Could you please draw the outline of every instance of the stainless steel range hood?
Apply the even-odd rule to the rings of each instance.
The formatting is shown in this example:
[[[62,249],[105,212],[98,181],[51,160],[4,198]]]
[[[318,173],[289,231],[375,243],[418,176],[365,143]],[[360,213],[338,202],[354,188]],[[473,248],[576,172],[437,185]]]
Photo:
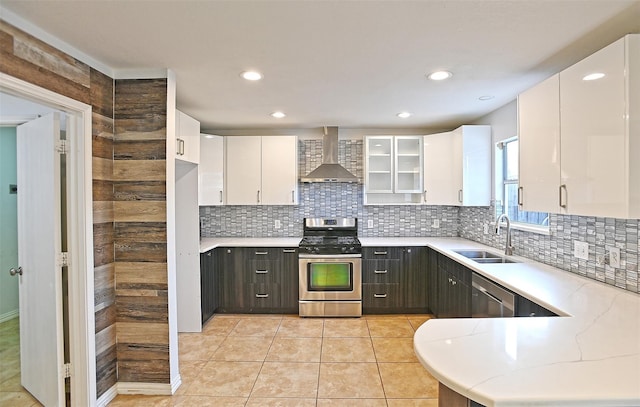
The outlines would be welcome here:
[[[338,127],[324,127],[322,164],[307,175],[300,178],[301,182],[309,183],[320,182],[341,182],[358,183],[359,179],[338,163]]]

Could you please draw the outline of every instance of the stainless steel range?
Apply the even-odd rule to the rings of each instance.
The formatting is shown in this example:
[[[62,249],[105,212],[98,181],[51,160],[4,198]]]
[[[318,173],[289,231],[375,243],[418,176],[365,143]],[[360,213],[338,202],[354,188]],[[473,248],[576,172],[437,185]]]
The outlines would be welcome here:
[[[299,315],[305,317],[325,316],[348,317],[362,316],[362,273],[361,264],[362,248],[357,236],[357,218],[304,218],[303,237],[299,245]]]

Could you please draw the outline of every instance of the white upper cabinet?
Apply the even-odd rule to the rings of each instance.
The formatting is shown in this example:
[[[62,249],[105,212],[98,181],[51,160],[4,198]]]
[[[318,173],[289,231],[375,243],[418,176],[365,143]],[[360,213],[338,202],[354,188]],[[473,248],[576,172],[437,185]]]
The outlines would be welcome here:
[[[560,149],[560,104],[559,73],[517,96],[518,98],[518,129],[519,151],[519,204],[521,210],[543,212],[557,212],[559,207]]]
[[[200,145],[200,159],[198,169],[199,188],[198,190],[200,206],[216,206],[224,204],[224,138],[220,136],[201,134]]]
[[[193,118],[179,111],[176,111],[176,159],[197,164],[199,163],[200,155],[200,123]]]
[[[225,138],[225,170],[226,204],[231,205],[292,205],[297,204],[297,138],[293,136],[240,136]]]
[[[423,149],[422,144],[423,136],[365,136],[365,204],[416,204],[421,202],[421,198],[423,182]]]
[[[624,37],[563,71],[559,75],[559,108],[555,110],[557,100],[553,94],[555,76],[526,92],[519,99],[519,110],[521,199],[523,209],[578,215],[624,218],[640,218],[640,91],[640,35],[634,34]],[[587,80],[590,74],[599,74],[600,78]],[[550,180],[555,177],[555,186]]]
[[[484,125],[465,125],[451,132],[428,135],[424,137],[424,203],[431,205],[475,206],[489,206],[491,198],[491,127]]]

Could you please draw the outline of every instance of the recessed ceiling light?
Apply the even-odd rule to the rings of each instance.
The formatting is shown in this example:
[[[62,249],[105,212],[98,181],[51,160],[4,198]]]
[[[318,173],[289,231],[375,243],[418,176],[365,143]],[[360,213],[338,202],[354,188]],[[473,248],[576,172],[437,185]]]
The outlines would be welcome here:
[[[245,71],[241,73],[241,77],[247,80],[251,81],[255,81],[259,80],[263,77],[261,73],[256,71]]]
[[[606,75],[603,73],[592,73],[583,77],[582,79],[586,81],[590,81],[600,79],[604,77]]]
[[[427,77],[432,80],[438,81],[446,79],[452,77],[452,73],[447,71],[437,71],[428,75]]]
[[[494,98],[494,96],[490,95],[483,95],[478,98],[479,100],[484,101],[490,100]]]
[[[400,118],[407,118],[411,116],[412,114],[409,112],[401,112],[396,115]]]
[[[272,117],[277,118],[283,118],[287,115],[286,114],[280,111],[276,111],[271,114]]]
[[[205,135],[205,138],[210,139],[214,138],[214,136],[212,135]]]

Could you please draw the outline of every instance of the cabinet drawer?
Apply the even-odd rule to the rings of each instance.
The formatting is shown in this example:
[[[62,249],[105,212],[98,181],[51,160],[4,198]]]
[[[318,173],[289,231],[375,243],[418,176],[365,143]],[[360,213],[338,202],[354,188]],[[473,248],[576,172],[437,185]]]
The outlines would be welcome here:
[[[363,284],[363,308],[368,309],[388,309],[390,310],[402,308],[402,301],[400,284]]]
[[[278,284],[260,283],[252,283],[246,285],[246,301],[250,311],[251,309],[272,308],[276,308],[280,307],[280,287]]]
[[[363,283],[400,283],[400,260],[394,259],[390,259],[386,260],[363,260]]]
[[[377,260],[396,259],[400,259],[401,248],[397,247],[363,247],[363,259],[368,260]]]
[[[244,275],[245,281],[250,282],[262,283],[273,282],[277,280],[277,275],[280,275],[281,262],[274,260],[248,260],[247,262],[248,266],[244,269]]]

